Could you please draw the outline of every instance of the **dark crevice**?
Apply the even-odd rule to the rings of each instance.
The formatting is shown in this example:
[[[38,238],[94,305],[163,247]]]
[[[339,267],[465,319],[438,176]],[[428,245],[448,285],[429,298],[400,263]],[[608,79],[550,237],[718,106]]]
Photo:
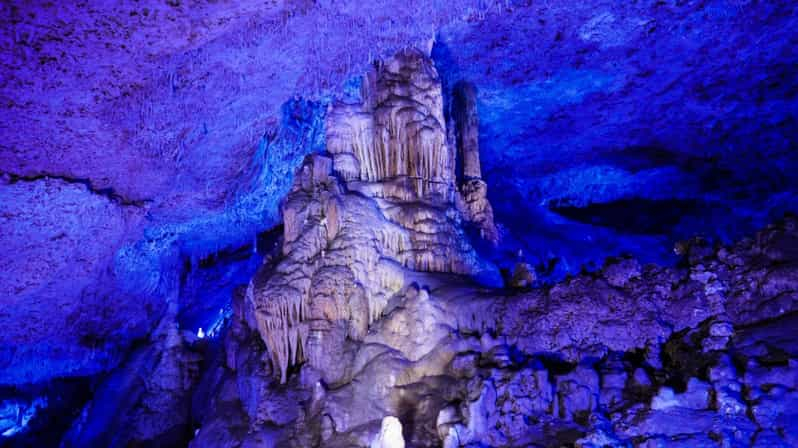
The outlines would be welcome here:
[[[35,399],[44,400],[32,406],[38,408],[33,414],[26,427],[19,433],[10,437],[0,436],[1,446],[11,448],[23,448],[49,446],[58,446],[59,442],[74,420],[79,417],[81,409],[90,401],[95,388],[93,381],[97,378],[87,377],[68,378],[56,379],[46,383],[16,386],[0,386],[0,395],[3,399],[3,404],[14,403],[30,403]]]
[[[62,181],[69,184],[77,184],[85,186],[91,193],[103,197],[116,204],[129,207],[143,207],[153,202],[151,199],[145,199],[135,200],[127,198],[119,194],[112,188],[99,188],[95,187],[90,179],[86,178],[75,178],[63,175],[45,174],[40,174],[27,176],[23,176],[12,173],[0,172],[0,177],[6,177],[9,184],[14,184],[18,182],[35,182],[40,180],[53,179]]]
[[[581,207],[564,204],[554,204],[549,207],[550,210],[564,217],[582,223],[611,228],[632,234],[667,234],[680,222],[683,217],[695,214],[700,209],[700,201],[675,199],[663,200],[653,200],[636,198],[600,203],[594,203]]]

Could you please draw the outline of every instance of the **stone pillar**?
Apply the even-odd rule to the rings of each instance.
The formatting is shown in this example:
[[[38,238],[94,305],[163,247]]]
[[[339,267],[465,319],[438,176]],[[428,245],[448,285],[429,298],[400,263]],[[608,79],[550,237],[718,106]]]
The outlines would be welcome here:
[[[481,171],[479,151],[479,119],[477,111],[476,92],[474,85],[466,81],[460,81],[453,88],[452,116],[455,124],[457,152],[457,176],[459,183],[472,179],[481,179]]]
[[[499,234],[494,222],[492,208],[487,198],[487,184],[482,180],[479,147],[479,119],[478,115],[476,89],[474,85],[466,81],[459,81],[453,88],[451,115],[455,130],[455,143],[457,148],[456,165],[456,177],[459,193],[457,200],[458,207],[466,221],[470,222],[479,229],[481,237],[495,245],[499,240]]]

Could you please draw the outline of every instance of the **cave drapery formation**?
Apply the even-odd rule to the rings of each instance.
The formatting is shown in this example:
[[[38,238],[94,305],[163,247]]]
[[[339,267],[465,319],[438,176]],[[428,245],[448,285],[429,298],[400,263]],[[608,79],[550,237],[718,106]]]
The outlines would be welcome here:
[[[0,163],[0,298],[0,446],[21,447],[562,447],[798,447],[798,187],[794,173],[798,165],[798,8],[786,1],[531,2],[522,0],[199,2],[149,1],[128,5],[11,2],[2,5]]]

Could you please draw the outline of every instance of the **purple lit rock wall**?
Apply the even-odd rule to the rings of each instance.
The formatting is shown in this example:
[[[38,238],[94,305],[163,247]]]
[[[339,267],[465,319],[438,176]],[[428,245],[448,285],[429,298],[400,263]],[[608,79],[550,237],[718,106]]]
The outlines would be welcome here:
[[[36,324],[15,313],[4,315],[2,324],[11,327],[18,320],[28,322],[25,339],[8,338],[8,345],[46,340],[65,355],[51,367],[45,346],[18,349],[9,367],[15,373],[21,362],[37,366],[36,380],[69,373],[74,358],[86,358],[88,349],[44,335],[68,334],[83,321],[68,321],[68,315],[95,315],[103,301],[129,303],[113,294],[154,295],[131,307],[153,301],[150,319],[162,308],[168,295],[175,293],[181,258],[200,259],[220,249],[241,246],[278,222],[277,207],[303,154],[318,148],[313,141],[322,137],[301,126],[318,126],[319,113],[303,102],[282,106],[297,95],[320,98],[340,90],[347,79],[361,72],[373,58],[389,55],[404,45],[430,41],[439,25],[476,13],[480,2],[425,2],[316,4],[312,2],[194,3],[153,1],[118,5],[104,2],[66,3],[5,3],[2,7],[2,121],[0,125],[0,170],[4,177],[4,207],[19,212],[4,216],[2,239],[16,265],[33,261],[44,262],[37,254],[44,252],[75,269],[66,241],[79,243],[87,253],[73,255],[91,267],[62,271],[53,265],[31,269],[13,267],[3,279],[15,299],[50,285],[40,303],[53,304],[47,297],[58,296],[67,306],[49,308],[56,316],[37,314]],[[20,211],[34,203],[49,230],[35,230],[36,216]],[[102,210],[88,211],[84,202],[108,203]],[[68,188],[53,186],[46,178],[62,179]],[[78,202],[81,208],[68,209],[60,203]],[[50,196],[33,193],[44,187]],[[69,286],[59,286],[65,275]]]

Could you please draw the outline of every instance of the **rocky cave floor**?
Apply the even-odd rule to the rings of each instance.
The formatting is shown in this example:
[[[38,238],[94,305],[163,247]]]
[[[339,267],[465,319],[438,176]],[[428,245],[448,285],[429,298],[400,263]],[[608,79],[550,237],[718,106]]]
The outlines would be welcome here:
[[[680,245],[684,258],[679,267],[640,266],[634,259],[610,259],[600,271],[582,274],[550,287],[505,291],[463,285],[463,279],[428,274],[398,295],[398,303],[376,325],[367,339],[371,353],[349,382],[327,385],[313,369],[297,368],[285,386],[251,366],[269,355],[252,328],[237,322],[223,338],[225,347],[203,378],[193,406],[201,411],[193,417],[201,429],[190,446],[252,446],[282,440],[281,446],[369,446],[386,409],[368,404],[383,401],[386,387],[394,388],[392,412],[402,423],[407,446],[577,446],[581,447],[628,446],[729,446],[786,447],[798,445],[798,341],[795,286],[798,281],[798,219],[790,217],[730,247],[711,247],[697,240]],[[335,425],[353,421],[366,423],[341,428]],[[258,399],[258,391],[267,391],[268,400]],[[238,314],[243,302],[243,293],[237,296]],[[333,407],[322,405],[326,400],[337,404]]]
[[[698,239],[678,245],[682,260],[678,267],[641,266],[634,258],[610,259],[597,272],[583,273],[551,286],[511,290],[484,288],[449,274],[416,274],[412,284],[401,290],[361,344],[349,341],[341,353],[331,354],[326,370],[351,369],[332,385],[321,379],[328,374],[305,364],[292,368],[285,385],[273,373],[269,352],[252,323],[244,315],[246,293],[242,287],[235,293],[233,317],[219,337],[200,339],[167,328],[153,338],[158,348],[144,351],[100,389],[83,417],[85,424],[95,424],[105,406],[121,406],[126,412],[121,433],[104,435],[103,444],[114,445],[116,436],[134,446],[248,447],[261,446],[370,446],[384,414],[398,417],[408,446],[580,446],[706,447],[727,446],[786,447],[798,445],[798,312],[798,217],[788,217],[732,246],[711,246]],[[347,356],[358,357],[350,368],[340,365]],[[101,422],[117,429],[119,422]],[[65,446],[85,446],[78,440]]]
[[[176,446],[207,447],[299,446],[368,446],[379,429],[382,414],[398,416],[408,446],[578,446],[789,447],[798,445],[798,291],[798,217],[788,217],[729,247],[694,240],[676,246],[682,258],[677,267],[642,266],[632,258],[609,258],[600,270],[574,276],[554,285],[516,289],[485,289],[461,277],[425,273],[395,296],[396,304],[371,328],[369,360],[360,361],[361,370],[340,384],[325,384],[317,371],[304,365],[293,369],[286,385],[272,374],[267,347],[243,315],[245,291],[240,287],[234,297],[234,313],[219,336],[204,339],[170,328],[153,335],[153,348],[143,348],[97,390],[82,417],[85,425],[100,425],[96,432],[77,425],[72,434],[104,434],[87,444],[67,436],[65,446]],[[57,446],[58,438],[48,438],[46,424],[54,420],[53,413],[70,413],[68,394],[88,394],[89,385],[60,384],[61,400],[18,400],[12,413],[6,408],[0,418],[4,430],[32,416],[31,431],[10,439],[8,446]],[[391,409],[364,405],[383,398],[387,386],[397,395]],[[414,363],[404,358],[421,347],[430,353]],[[339,430],[334,422],[365,421]],[[339,403],[335,408],[322,405],[327,399]],[[392,387],[383,382],[394,373]],[[280,258],[278,245],[270,257]]]

